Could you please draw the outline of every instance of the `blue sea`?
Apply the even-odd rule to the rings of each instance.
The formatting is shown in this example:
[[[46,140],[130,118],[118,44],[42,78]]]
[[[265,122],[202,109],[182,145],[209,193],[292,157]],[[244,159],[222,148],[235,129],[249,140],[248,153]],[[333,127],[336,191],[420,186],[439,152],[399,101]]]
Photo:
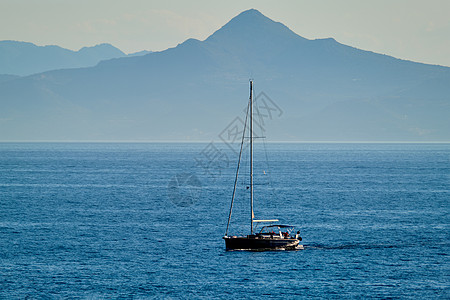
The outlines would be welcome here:
[[[223,237],[226,227],[237,162],[236,149],[229,145],[217,143],[0,143],[0,299],[102,299],[121,298],[152,299],[217,298],[244,299],[267,298],[393,298],[450,299],[450,144],[369,144],[283,143],[265,144],[266,151],[255,150],[255,218],[278,218],[283,223],[297,226],[303,238],[304,250],[256,252],[244,251],[225,251]],[[238,190],[229,234],[247,234],[249,229],[248,181],[245,176],[238,180]],[[249,164],[242,163],[241,170],[245,175]]]

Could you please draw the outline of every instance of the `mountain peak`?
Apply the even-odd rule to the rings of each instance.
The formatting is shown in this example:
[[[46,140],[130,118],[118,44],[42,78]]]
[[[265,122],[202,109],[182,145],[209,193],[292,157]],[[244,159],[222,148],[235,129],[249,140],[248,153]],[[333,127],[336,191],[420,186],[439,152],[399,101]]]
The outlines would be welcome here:
[[[292,31],[282,23],[274,21],[255,9],[250,9],[240,13],[205,40],[209,42],[223,41],[228,42],[232,39],[247,40],[255,40],[267,43],[276,43],[291,38],[300,39],[304,39]]]
[[[254,8],[250,9],[249,9],[242,12],[237,16],[235,18],[243,17],[247,18],[248,17],[261,17],[269,19],[265,16],[259,11],[256,9],[252,9]]]
[[[121,50],[108,43],[102,43],[94,46],[86,47],[81,48],[78,52],[81,53],[93,53],[102,52],[109,55],[120,57],[125,55]]]

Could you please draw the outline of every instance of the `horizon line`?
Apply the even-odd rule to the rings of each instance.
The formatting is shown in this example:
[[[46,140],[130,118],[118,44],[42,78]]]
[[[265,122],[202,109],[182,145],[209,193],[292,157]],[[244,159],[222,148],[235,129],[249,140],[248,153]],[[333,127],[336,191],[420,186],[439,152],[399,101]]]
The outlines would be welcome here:
[[[226,143],[222,141],[206,140],[0,140],[0,143],[208,143],[215,142],[219,144]],[[265,141],[269,144],[284,143],[299,143],[324,144],[450,144],[450,141],[351,141],[353,140],[345,141],[337,141],[305,140],[293,140],[295,141],[285,140],[275,141]]]

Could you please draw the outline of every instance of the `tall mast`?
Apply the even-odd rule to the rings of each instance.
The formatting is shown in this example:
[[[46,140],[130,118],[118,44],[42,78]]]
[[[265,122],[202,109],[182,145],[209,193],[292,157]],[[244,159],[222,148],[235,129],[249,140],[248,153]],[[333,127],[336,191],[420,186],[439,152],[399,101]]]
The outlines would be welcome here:
[[[232,198],[230,206],[230,208],[225,236],[228,236],[228,231],[230,223],[233,206],[234,201],[236,193],[236,189],[237,187],[239,170],[241,161],[243,148],[245,139],[245,135],[247,131],[247,120],[248,120],[250,101],[247,106],[247,108],[245,116],[244,129],[242,132],[242,138],[240,148],[238,163],[236,173],[233,191]]]
[[[250,104],[250,194],[251,216],[251,234],[253,234],[253,221],[254,217],[253,208],[253,82],[254,81],[250,80],[250,100],[249,98]]]

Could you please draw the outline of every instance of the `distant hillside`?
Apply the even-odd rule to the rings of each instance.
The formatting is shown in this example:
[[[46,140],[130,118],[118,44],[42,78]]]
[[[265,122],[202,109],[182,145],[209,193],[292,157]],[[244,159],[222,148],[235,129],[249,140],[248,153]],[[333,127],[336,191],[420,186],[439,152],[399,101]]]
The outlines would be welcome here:
[[[126,56],[123,52],[109,44],[102,44],[91,47],[84,47],[78,51],[74,51],[62,48],[58,46],[38,46],[28,42],[8,41],[0,41],[0,74],[6,74],[23,76],[46,71],[58,69],[95,66],[99,61]]]
[[[152,51],[144,50],[143,51],[135,52],[136,53],[131,53],[127,55],[128,57],[139,56],[148,55],[146,54],[152,53]]]
[[[282,24],[269,19],[256,10],[248,10],[238,15],[204,41],[189,39],[173,48],[136,57],[125,57],[104,61],[94,67],[53,71],[0,83],[0,140],[216,140],[230,122],[242,112],[248,97],[248,78],[254,78],[256,95],[263,91],[283,111],[264,125],[270,140],[309,141],[450,141],[450,68],[411,62],[343,45],[333,39],[308,40],[298,35]]]
[[[3,82],[9,81],[15,79],[19,78],[21,76],[12,75],[4,74],[0,74],[0,83]]]

